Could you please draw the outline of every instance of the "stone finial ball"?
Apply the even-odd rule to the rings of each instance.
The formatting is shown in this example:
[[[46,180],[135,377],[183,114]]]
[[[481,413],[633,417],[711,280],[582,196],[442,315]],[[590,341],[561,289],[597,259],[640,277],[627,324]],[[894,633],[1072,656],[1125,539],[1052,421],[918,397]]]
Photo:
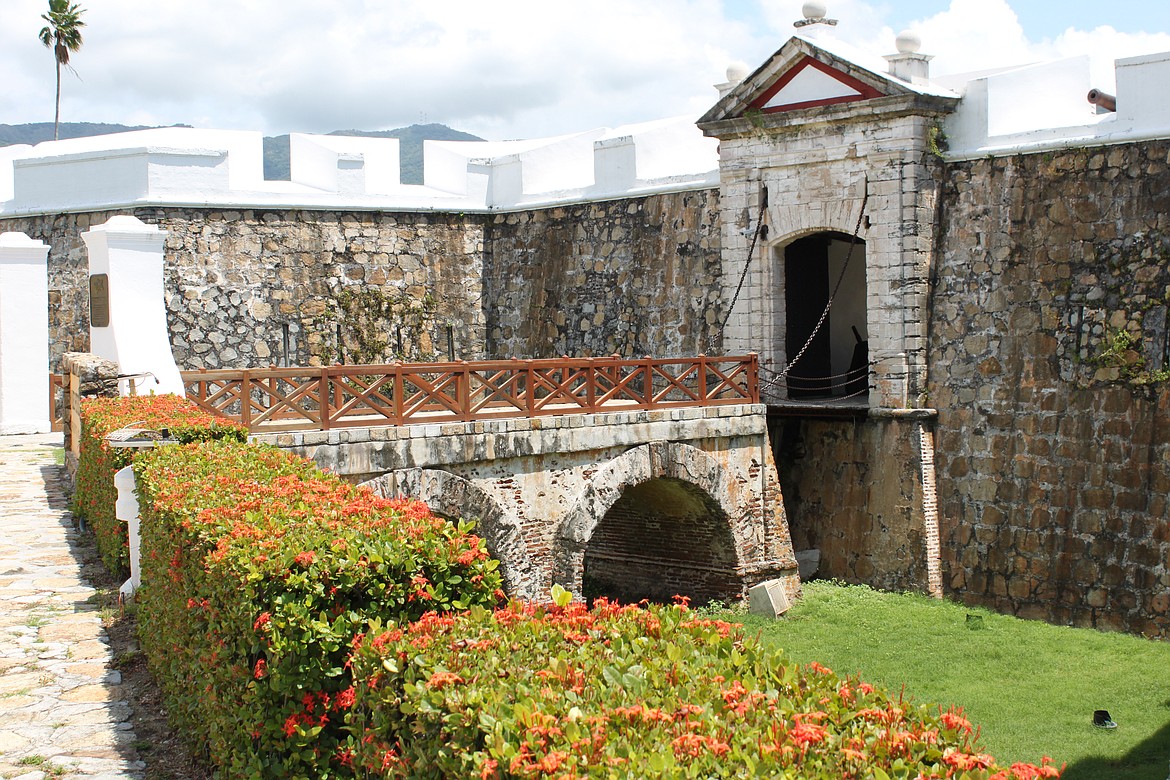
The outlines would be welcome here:
[[[916,32],[909,30],[905,30],[898,34],[895,41],[898,52],[902,54],[910,54],[917,53],[921,47],[921,38]]]
[[[825,2],[820,2],[810,1],[803,4],[802,9],[802,13],[805,19],[817,19],[824,18],[827,14],[827,8]]]
[[[741,61],[735,61],[728,64],[726,71],[726,78],[729,83],[737,83],[742,82],[749,72],[747,64]]]

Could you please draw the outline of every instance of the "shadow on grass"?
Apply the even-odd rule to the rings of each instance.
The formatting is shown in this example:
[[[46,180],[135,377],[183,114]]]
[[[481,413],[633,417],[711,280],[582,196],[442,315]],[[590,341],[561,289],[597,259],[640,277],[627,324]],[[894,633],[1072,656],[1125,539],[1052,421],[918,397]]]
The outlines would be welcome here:
[[[1170,720],[1156,732],[1120,758],[1089,757],[1070,764],[1062,775],[1062,780],[1167,780],[1170,764]]]

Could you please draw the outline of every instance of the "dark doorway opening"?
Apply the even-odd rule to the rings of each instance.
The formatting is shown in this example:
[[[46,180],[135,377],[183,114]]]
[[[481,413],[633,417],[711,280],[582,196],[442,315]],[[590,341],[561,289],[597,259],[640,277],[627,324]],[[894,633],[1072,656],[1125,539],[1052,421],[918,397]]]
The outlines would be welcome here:
[[[785,308],[785,346],[790,364],[795,360],[786,378],[789,398],[864,397],[869,389],[865,255],[864,242],[842,233],[823,232],[793,241],[784,248]],[[840,284],[823,324],[817,328],[839,279]]]

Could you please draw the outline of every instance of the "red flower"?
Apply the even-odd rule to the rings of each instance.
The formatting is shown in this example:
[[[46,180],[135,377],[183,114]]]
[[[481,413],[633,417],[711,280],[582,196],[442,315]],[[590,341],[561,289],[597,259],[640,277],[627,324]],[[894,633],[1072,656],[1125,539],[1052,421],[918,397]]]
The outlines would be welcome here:
[[[304,551],[296,555],[294,559],[297,564],[307,568],[312,565],[316,558],[316,554],[312,551]]]
[[[973,729],[970,722],[954,711],[943,712],[940,718],[943,724],[947,729],[961,732],[967,734],[971,733]]]
[[[963,771],[974,769],[982,769],[990,767],[995,762],[992,756],[981,754],[968,754],[957,751],[947,753],[943,757],[943,762],[956,769]]]
[[[797,724],[789,731],[789,735],[794,742],[803,747],[821,742],[827,737],[828,733],[826,728],[814,723],[802,723]]]
[[[254,678],[258,680],[263,678],[267,672],[267,664],[264,658],[257,659],[254,669]]]
[[[338,693],[334,703],[335,709],[339,710],[348,709],[352,707],[355,701],[355,692],[352,686]]]
[[[436,672],[432,674],[427,683],[428,687],[435,690],[440,690],[447,686],[464,682],[460,676],[450,672]]]

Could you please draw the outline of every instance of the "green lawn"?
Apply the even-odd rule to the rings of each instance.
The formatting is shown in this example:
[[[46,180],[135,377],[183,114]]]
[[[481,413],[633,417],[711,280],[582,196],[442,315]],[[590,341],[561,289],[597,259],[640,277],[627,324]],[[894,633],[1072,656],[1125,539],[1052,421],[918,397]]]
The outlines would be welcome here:
[[[805,598],[780,620],[766,620],[739,613],[727,616],[780,646],[801,664],[816,660],[841,674],[854,674],[892,690],[904,689],[915,701],[961,705],[972,722],[981,727],[983,749],[1005,763],[1020,761],[1038,763],[1044,754],[1067,766],[1066,780],[1166,780],[1170,763],[1170,643],[1092,630],[1052,626],[915,595],[880,593],[867,588],[812,582],[804,585]],[[1108,732],[1091,726],[1094,709],[1107,709],[1119,728]],[[969,628],[968,615],[980,616],[980,628]]]

